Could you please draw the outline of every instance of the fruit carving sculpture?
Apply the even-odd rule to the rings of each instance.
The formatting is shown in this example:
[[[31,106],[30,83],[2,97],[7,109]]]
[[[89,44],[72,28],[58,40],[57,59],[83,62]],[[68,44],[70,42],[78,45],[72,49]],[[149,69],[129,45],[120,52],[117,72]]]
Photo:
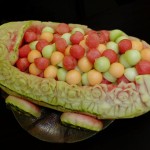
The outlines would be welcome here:
[[[57,142],[73,142],[88,138],[104,128],[111,122],[115,119],[131,118],[136,117],[148,112],[150,109],[150,97],[149,93],[150,89],[150,50],[149,46],[146,42],[133,37],[129,36],[119,29],[109,30],[103,30],[95,31],[83,25],[35,21],[19,21],[6,23],[0,26],[0,87],[5,93],[5,103],[10,107],[21,126],[34,136],[44,141]],[[32,130],[28,130],[30,125],[38,120],[38,122]],[[42,127],[48,127],[48,124],[53,131],[45,131]],[[64,138],[64,133],[69,135]],[[42,120],[39,124],[39,119]]]

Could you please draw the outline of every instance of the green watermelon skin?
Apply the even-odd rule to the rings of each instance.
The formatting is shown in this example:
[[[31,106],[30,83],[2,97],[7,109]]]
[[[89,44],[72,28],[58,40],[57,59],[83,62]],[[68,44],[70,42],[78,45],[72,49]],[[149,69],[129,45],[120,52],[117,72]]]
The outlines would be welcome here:
[[[149,97],[150,85],[149,83],[150,79],[150,75],[140,75],[136,77],[135,83],[127,83],[129,84],[121,83],[115,86],[112,84],[108,85],[104,84],[100,84],[93,86],[88,86],[70,85],[65,82],[61,81],[57,81],[54,79],[45,78],[41,78],[37,76],[31,75],[21,72],[15,67],[13,65],[18,58],[18,48],[22,40],[25,31],[32,26],[37,26],[40,30],[43,26],[50,25],[54,27],[59,23],[47,22],[42,22],[32,20],[34,21],[28,21],[12,22],[4,24],[0,26],[0,87],[7,93],[11,95],[18,96],[31,101],[36,104],[53,109],[64,112],[68,111],[73,112],[78,112],[83,114],[87,114],[98,118],[105,119],[112,119],[131,118],[136,117],[148,112],[150,109],[150,95]],[[70,24],[70,26],[74,27],[79,26],[85,30],[89,29],[88,27],[80,25]]]

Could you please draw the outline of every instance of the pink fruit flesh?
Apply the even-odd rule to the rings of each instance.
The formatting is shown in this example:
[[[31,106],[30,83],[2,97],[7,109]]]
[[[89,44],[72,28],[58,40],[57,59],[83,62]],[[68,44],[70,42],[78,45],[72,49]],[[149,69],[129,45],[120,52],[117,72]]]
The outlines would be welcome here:
[[[90,116],[82,114],[74,113],[70,112],[66,112],[62,114],[61,117],[61,121],[66,124],[68,124],[79,127],[92,130],[97,131],[99,131],[103,129],[103,125],[102,121]]]

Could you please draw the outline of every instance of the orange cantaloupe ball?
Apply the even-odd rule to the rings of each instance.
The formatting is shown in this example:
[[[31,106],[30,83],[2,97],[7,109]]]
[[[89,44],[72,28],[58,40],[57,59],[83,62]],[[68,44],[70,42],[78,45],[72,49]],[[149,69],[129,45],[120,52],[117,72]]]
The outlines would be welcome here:
[[[65,50],[65,55],[70,55],[70,48],[73,46],[70,45],[69,44]]]
[[[144,60],[150,61],[150,48],[144,48],[146,49],[142,49],[141,52],[141,59]]]
[[[44,78],[56,78],[57,74],[57,70],[58,70],[56,66],[50,65],[44,70]]]
[[[143,48],[143,43],[139,40],[131,40],[132,45],[132,49],[139,50],[140,52]]]
[[[105,44],[99,44],[97,48],[100,53],[102,54],[107,48]]]
[[[124,70],[125,70],[123,65],[121,63],[117,62],[116,62],[114,63],[113,63],[110,65],[109,72],[111,75],[117,78],[119,78],[124,74]]]
[[[49,42],[51,42],[53,39],[53,34],[50,32],[42,32],[41,36],[40,34],[40,39],[43,39]]]
[[[88,79],[89,84],[93,86],[97,84],[100,84],[101,83],[103,78],[102,73],[94,69],[91,70],[87,73]]]
[[[81,76],[80,72],[74,69],[69,71],[68,71],[66,75],[66,81],[67,83],[73,85],[71,84],[75,85],[73,84],[79,84],[81,81]]]
[[[86,56],[83,57],[78,60],[78,65],[79,69],[83,72],[87,72],[91,70],[93,66],[91,62],[90,62]]]
[[[43,71],[38,68],[37,67],[35,64],[36,63],[31,63],[29,67],[29,73],[33,75],[38,75]]]
[[[36,50],[31,50],[33,51],[30,51],[27,57],[28,61],[31,63],[33,63],[35,58],[37,58],[42,57],[42,53],[41,55],[40,51]]]
[[[83,47],[85,50],[86,51],[88,51],[89,48],[88,47],[86,44],[86,40],[84,39],[80,41],[79,45]]]
[[[51,56],[50,60],[52,65],[54,65],[54,66],[60,63],[60,61],[61,63],[64,57],[64,54],[58,51],[54,51]]]

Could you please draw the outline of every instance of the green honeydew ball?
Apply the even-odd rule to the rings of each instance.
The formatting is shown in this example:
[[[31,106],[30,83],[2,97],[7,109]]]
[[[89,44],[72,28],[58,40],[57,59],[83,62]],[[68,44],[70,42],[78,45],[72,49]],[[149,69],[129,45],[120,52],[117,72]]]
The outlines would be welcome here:
[[[82,84],[85,85],[89,85],[88,77],[88,73],[86,72],[82,74]]]
[[[42,32],[47,32],[54,33],[55,32],[53,28],[49,27],[44,27],[42,30]]]
[[[117,78],[116,78],[109,73],[109,71],[103,73],[103,77],[107,80],[113,83],[116,82]]]
[[[134,66],[135,65],[140,61],[141,57],[141,55],[139,51],[137,50],[132,49],[125,52],[125,58],[127,62],[130,66]]]
[[[125,39],[129,39],[129,37],[127,35],[123,35],[121,36],[118,38],[117,38],[115,42],[118,43],[122,40]]]
[[[59,81],[65,81],[66,79],[67,70],[66,70],[63,68],[59,68],[57,72],[57,77]]]
[[[113,29],[115,30],[111,30],[110,33],[110,40],[113,41],[114,41],[118,38],[124,34],[124,32],[118,29]]]
[[[135,67],[131,67],[133,68],[126,68],[124,72],[124,76],[130,81],[131,81],[131,82],[135,80],[135,78],[138,74]]]
[[[97,58],[94,63],[94,67],[97,71],[101,72],[105,72],[108,71],[108,70],[110,66],[110,62],[108,58],[104,56]]]
[[[127,61],[125,55],[126,54],[122,54],[121,56],[120,54],[119,61],[125,68],[127,68],[131,67]]]
[[[72,44],[71,43],[70,39],[71,35],[71,33],[65,33],[61,36],[61,38],[65,39],[68,45]]]
[[[48,58],[50,58],[53,52],[54,50],[55,52],[55,48],[53,44],[51,45],[47,45],[42,49],[42,53],[43,57]]]
[[[35,50],[36,49],[36,45],[38,41],[34,41],[30,43],[29,46],[31,49],[31,50]]]
[[[108,42],[106,45],[107,49],[112,49],[113,50],[118,54],[119,51],[118,44],[112,41]]]
[[[83,29],[78,27],[76,27],[72,29],[71,34],[73,34],[77,31],[81,32],[84,36],[85,34],[85,33]]]

